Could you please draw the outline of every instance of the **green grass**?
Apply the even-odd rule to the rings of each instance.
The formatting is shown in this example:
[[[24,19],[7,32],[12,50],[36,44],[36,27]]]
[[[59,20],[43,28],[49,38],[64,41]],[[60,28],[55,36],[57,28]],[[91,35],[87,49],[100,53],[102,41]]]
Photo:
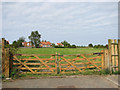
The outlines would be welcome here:
[[[105,50],[103,48],[99,49],[89,48],[20,48],[18,53],[21,54],[55,54],[56,52],[62,55],[78,54],[88,54],[92,53],[101,52],[101,50]],[[81,73],[77,71],[75,72],[77,73],[69,74],[65,74],[68,75],[74,75],[83,74],[88,75],[86,74],[90,75],[88,74],[93,74],[97,73],[98,75],[98,72],[93,72]],[[76,58],[76,56],[75,56],[68,56],[63,58],[70,59]],[[84,61],[78,60],[73,63],[79,62],[77,63],[84,62],[89,62],[86,60],[82,60]],[[18,58],[29,58],[29,56],[18,56]],[[50,58],[50,56],[39,56],[39,58]],[[42,63],[39,61],[28,61],[31,62],[36,63],[34,62],[38,63]],[[91,55],[89,56],[85,56],[88,57],[95,57],[98,55]],[[96,61],[101,61],[101,59],[95,59],[97,60],[93,60]],[[61,63],[65,64],[66,62],[65,61],[61,61]],[[50,75],[44,74],[43,76],[48,76]],[[48,63],[51,62],[56,62],[54,61],[48,61]],[[37,65],[33,67],[39,67],[39,65],[37,66]],[[64,75],[62,74],[57,74],[58,75]],[[43,75],[36,75],[38,76],[42,76]],[[24,78],[24,75],[20,76],[22,77],[23,76]],[[50,67],[54,67],[56,66],[52,66]],[[100,63],[95,64],[97,65]],[[80,58],[82,58],[81,55]],[[36,58],[34,57],[33,57],[31,58]],[[52,76],[54,76],[53,73]],[[43,61],[45,62],[44,59]],[[42,67],[44,67],[43,65]],[[56,73],[55,75],[56,77]]]
[[[106,71],[91,71],[87,70],[86,72],[78,72],[74,73],[60,74],[21,74],[18,76],[22,78],[27,77],[43,77],[56,76],[65,76],[78,75],[106,75],[110,74]]]
[[[67,55],[72,54],[86,54],[90,53],[101,52],[102,49],[103,51],[103,48],[96,49],[94,48],[20,48],[18,53],[25,54],[55,54],[57,52],[58,53]]]
[[[20,48],[18,53],[23,54],[55,54],[57,52],[61,54],[62,55],[77,54],[86,54],[98,52],[102,52],[100,51],[104,49],[103,48],[99,49],[91,48]],[[63,57],[67,59],[73,59],[77,57],[75,56],[66,56],[68,57]],[[39,58],[49,58],[52,56],[39,56]],[[29,58],[29,56],[18,56],[18,58]],[[82,60],[84,61],[78,60],[75,62],[89,62],[86,60]],[[89,56],[85,56],[88,57],[95,57],[98,55],[91,55]],[[96,61],[101,61],[101,59],[95,59],[97,60],[93,60]],[[62,61],[64,62],[60,62],[64,64],[68,62],[66,62]],[[56,62],[54,61],[48,61],[51,62]],[[80,58],[82,58],[81,55]],[[34,58],[36,57],[31,57]],[[33,62],[35,62],[34,60]]]

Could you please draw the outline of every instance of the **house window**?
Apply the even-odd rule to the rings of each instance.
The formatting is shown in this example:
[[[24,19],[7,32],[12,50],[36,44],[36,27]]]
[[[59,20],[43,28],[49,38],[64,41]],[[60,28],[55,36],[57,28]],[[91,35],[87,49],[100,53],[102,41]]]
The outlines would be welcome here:
[[[29,43],[27,43],[27,46],[29,46]]]
[[[21,44],[24,45],[24,43]]]

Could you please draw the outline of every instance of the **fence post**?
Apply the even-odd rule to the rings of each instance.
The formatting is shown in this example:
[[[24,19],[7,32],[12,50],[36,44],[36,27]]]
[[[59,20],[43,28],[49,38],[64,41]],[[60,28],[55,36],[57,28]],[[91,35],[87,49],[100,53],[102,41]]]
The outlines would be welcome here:
[[[58,65],[57,64],[58,64],[57,59],[57,51],[55,55],[56,65],[56,71],[55,70],[56,74],[58,70],[57,69],[58,69]]]
[[[109,60],[108,49],[105,49],[104,52],[104,66],[105,64],[104,69],[107,70],[109,69]]]
[[[104,61],[104,54],[103,51],[104,53],[103,49],[101,52],[103,53],[102,55],[101,53],[102,66],[102,69],[104,69],[105,62]]]
[[[6,76],[4,77],[9,77],[9,48],[5,48],[5,38],[2,38],[2,74]]]
[[[9,50],[9,65],[10,70],[9,73],[10,71],[9,75],[10,74],[13,68],[13,55]]]
[[[58,69],[57,74],[59,74],[61,72],[60,67],[60,56],[58,56],[58,63],[57,64],[58,68],[57,71]],[[60,55],[60,54],[61,53],[57,54]]]
[[[118,39],[118,71],[120,75],[120,39]]]
[[[9,77],[9,48],[6,48],[5,51],[5,77]]]
[[[112,72],[112,64],[111,51],[111,39],[108,39],[108,47],[109,59],[109,68],[108,68],[111,74]]]
[[[4,43],[5,41],[4,40],[6,39],[2,38],[2,74],[4,74],[4,64],[5,56]]]

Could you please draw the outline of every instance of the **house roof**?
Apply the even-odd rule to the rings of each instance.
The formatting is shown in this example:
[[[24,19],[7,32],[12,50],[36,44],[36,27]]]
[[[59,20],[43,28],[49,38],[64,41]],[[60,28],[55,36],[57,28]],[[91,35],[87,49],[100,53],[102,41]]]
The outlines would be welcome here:
[[[47,45],[51,45],[51,43],[49,42],[40,42],[40,44]]]
[[[60,46],[64,45],[61,43],[57,43],[57,45],[62,45]]]

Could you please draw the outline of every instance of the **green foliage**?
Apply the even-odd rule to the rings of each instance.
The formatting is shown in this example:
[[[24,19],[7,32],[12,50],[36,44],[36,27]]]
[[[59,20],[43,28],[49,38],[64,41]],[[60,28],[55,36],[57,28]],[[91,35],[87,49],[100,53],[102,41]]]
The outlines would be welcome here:
[[[17,41],[19,45],[19,47],[23,47],[22,42],[25,42],[25,38],[24,37],[20,37]]]
[[[39,31],[32,31],[30,36],[27,37],[31,40],[32,45],[35,45],[35,47],[39,47],[40,40],[41,36],[38,32]]]
[[[52,43],[52,47],[55,47],[55,45],[56,44]]]
[[[107,48],[107,45],[103,46],[105,45],[103,45],[97,44],[99,45],[94,45],[94,48]]]
[[[15,68],[15,70],[14,68],[10,74],[10,77],[14,79],[17,79],[19,77],[20,71],[20,70]]]
[[[9,48],[10,54],[14,54],[13,55],[18,53],[19,51],[20,53],[20,49],[19,48],[14,46],[15,45],[5,45],[5,48]]]
[[[56,48],[65,48],[63,47],[59,45],[60,46],[53,46]]]
[[[2,73],[2,79],[6,78],[5,77]]]
[[[93,47],[93,45],[91,43],[87,46],[89,47]]]
[[[76,45],[72,45],[71,48],[76,48]]]
[[[19,42],[15,41],[14,40],[12,45],[14,48],[18,48],[19,46]]]
[[[25,42],[25,38],[24,37],[20,37],[17,41],[13,41],[12,46],[12,47],[16,48],[21,47],[23,47],[22,42]]]
[[[44,77],[57,76],[65,76],[78,75],[108,75],[109,74],[108,71],[103,71],[105,70],[99,71],[94,71],[86,70],[85,72],[81,72],[77,71],[72,73],[66,73],[62,74],[58,72],[57,74],[31,74],[33,73],[29,74],[20,74],[20,77],[24,77],[22,78],[27,77],[35,77],[33,78],[37,77],[35,78],[40,77]]]
[[[70,43],[66,42],[68,41],[62,41],[64,42],[60,42],[64,45],[65,48],[70,48],[71,47]]]

